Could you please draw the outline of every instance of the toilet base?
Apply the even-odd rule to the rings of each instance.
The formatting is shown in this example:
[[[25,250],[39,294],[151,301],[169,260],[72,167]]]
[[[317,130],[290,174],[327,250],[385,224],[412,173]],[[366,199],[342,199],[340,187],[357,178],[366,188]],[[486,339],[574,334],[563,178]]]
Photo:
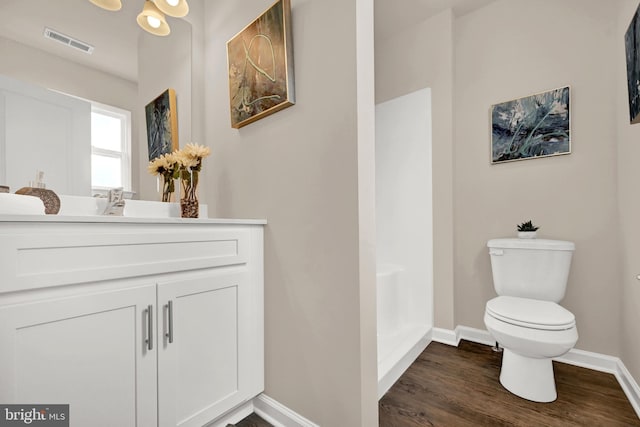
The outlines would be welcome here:
[[[502,364],[500,376],[500,382],[510,392],[518,396],[531,401],[544,403],[556,401],[557,396],[552,361],[550,358],[539,359],[521,356],[505,348],[503,354]]]

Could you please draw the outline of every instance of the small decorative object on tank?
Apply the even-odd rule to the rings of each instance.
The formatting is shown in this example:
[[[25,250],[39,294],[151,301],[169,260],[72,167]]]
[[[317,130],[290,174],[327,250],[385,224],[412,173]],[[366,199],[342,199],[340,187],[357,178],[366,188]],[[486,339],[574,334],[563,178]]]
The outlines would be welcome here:
[[[518,237],[521,238],[535,238],[537,233],[536,232],[539,228],[540,227],[534,225],[531,220],[528,221],[518,225],[517,227],[518,233]]]

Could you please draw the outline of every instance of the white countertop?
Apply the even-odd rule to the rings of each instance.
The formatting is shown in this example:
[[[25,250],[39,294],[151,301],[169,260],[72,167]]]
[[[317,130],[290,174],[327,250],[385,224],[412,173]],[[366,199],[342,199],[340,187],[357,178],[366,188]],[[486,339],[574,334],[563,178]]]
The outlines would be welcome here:
[[[139,217],[115,216],[90,215],[84,216],[54,215],[0,215],[0,223],[5,222],[35,222],[58,223],[127,223],[150,224],[217,224],[240,225],[264,225],[268,222],[264,219],[235,219],[213,218],[200,218],[192,219],[188,218],[160,217],[149,218]]]
[[[200,212],[201,218],[191,219],[180,217],[180,204],[153,201],[135,200],[125,200],[123,216],[100,215],[105,209],[107,201],[103,198],[60,195],[60,212],[56,215],[44,215],[44,210],[36,211],[30,210],[16,211],[11,209],[3,211],[0,203],[0,222],[43,223],[126,223],[149,224],[216,224],[239,225],[264,225],[268,222],[264,219],[242,219],[208,218],[207,204],[200,204]],[[17,196],[10,193],[4,196],[10,196],[14,198],[6,200],[2,203],[14,203],[37,198],[28,196]],[[5,208],[13,206],[6,204]]]

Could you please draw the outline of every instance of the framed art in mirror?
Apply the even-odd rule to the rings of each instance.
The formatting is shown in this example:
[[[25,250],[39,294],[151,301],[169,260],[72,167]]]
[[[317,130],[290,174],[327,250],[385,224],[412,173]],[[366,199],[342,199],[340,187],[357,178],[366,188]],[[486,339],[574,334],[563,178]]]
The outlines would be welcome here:
[[[177,116],[177,110],[176,95],[174,89],[169,88],[159,96],[145,106],[145,110],[149,160],[150,161],[164,154],[171,153],[179,148]]]

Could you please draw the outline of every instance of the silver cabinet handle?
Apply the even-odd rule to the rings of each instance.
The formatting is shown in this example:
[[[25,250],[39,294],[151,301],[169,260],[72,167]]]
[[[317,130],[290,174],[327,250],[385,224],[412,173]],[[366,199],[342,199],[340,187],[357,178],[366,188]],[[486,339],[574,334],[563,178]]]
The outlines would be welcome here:
[[[153,306],[149,305],[147,309],[145,310],[147,315],[147,337],[145,341],[147,345],[148,350],[152,350],[153,348]]]
[[[170,299],[165,307],[167,307],[168,319],[168,330],[166,334],[165,335],[168,339],[168,343],[173,343],[173,303]]]

